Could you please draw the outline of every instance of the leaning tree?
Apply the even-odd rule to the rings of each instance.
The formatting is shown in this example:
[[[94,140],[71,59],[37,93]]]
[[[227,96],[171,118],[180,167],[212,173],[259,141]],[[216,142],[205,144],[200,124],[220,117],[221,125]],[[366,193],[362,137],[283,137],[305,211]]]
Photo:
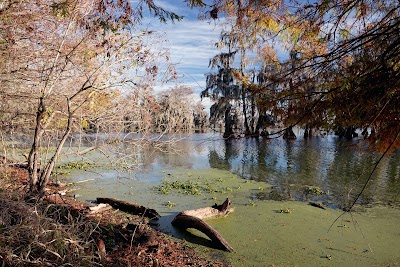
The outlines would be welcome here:
[[[1,96],[5,101],[3,107],[12,113],[10,118],[23,124],[20,129],[32,134],[32,143],[27,159],[31,194],[42,195],[66,142],[71,137],[71,133],[91,125],[101,125],[101,121],[108,117],[107,124],[123,122],[118,116],[122,108],[118,104],[119,98],[125,90],[137,90],[144,76],[151,80],[156,74],[156,55],[145,44],[150,32],[143,30],[139,27],[145,8],[163,21],[180,19],[180,17],[159,7],[151,0],[141,1],[139,5],[126,1],[79,0],[57,1],[6,1],[0,2],[0,47],[2,57],[0,63]],[[55,147],[49,154],[42,151],[49,146]],[[98,147],[97,143],[87,151]]]

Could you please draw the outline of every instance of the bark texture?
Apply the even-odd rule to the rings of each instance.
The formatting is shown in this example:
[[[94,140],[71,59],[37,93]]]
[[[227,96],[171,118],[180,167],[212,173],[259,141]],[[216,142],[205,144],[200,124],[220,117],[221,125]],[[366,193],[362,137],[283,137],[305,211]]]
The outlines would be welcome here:
[[[156,210],[148,208],[145,207],[137,204],[119,200],[112,198],[97,198],[96,201],[98,204],[103,203],[111,205],[114,208],[137,215],[142,215],[150,219],[154,219],[160,217]]]
[[[214,206],[192,210],[183,211],[176,216],[172,222],[175,227],[186,229],[191,228],[196,229],[208,236],[213,242],[216,246],[227,251],[232,252],[233,248],[229,244],[219,233],[203,220],[212,218],[223,217],[234,210],[229,199],[227,199],[224,203],[220,205],[215,204]]]

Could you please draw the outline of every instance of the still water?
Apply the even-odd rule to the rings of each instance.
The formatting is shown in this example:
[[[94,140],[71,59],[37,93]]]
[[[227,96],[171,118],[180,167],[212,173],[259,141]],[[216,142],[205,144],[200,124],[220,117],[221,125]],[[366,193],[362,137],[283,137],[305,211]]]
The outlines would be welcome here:
[[[95,178],[95,181],[79,185],[80,200],[85,201],[101,197],[113,197],[154,208],[162,215],[158,223],[159,229],[174,236],[188,240],[213,257],[225,260],[236,266],[400,266],[400,155],[398,151],[385,158],[378,165],[352,213],[343,214],[342,209],[348,207],[354,200],[370,175],[380,155],[370,151],[359,141],[345,141],[333,136],[318,137],[306,140],[300,138],[290,142],[279,139],[253,139],[223,140],[219,134],[193,134],[184,138],[180,136],[165,136],[167,140],[175,139],[177,143],[152,149],[135,150],[142,165],[142,169],[133,173],[121,172],[100,168],[94,170],[74,171],[64,178],[75,181]],[[229,217],[207,221],[236,249],[232,254],[204,248],[209,242],[197,232],[198,237],[174,229],[169,222],[182,210],[193,209],[223,202],[227,196],[231,199],[236,209]],[[191,191],[168,188],[167,185],[174,182],[190,183]],[[309,201],[321,203],[326,206],[325,210],[308,205]],[[84,160],[101,161],[96,154]]]

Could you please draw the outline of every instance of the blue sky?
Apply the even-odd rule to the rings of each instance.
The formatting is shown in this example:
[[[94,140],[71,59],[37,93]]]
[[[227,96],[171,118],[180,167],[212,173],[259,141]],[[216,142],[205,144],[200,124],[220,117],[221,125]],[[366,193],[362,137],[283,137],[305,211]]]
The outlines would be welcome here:
[[[220,33],[222,28],[223,20],[215,21],[202,21],[197,19],[198,10],[192,10],[181,0],[158,0],[154,2],[160,6],[169,11],[175,12],[176,14],[184,16],[183,20],[175,23],[169,22],[166,24],[159,22],[159,19],[154,17],[146,18],[143,22],[144,26],[149,25],[149,29],[157,31],[166,41],[162,44],[170,50],[170,63],[175,64],[179,78],[178,80],[162,86],[155,87],[156,92],[172,87],[176,84],[187,85],[192,88],[195,93],[193,96],[196,100],[200,100],[200,93],[205,87],[206,73],[211,71],[208,67],[210,59],[219,52],[215,47],[215,43],[219,40]],[[203,99],[203,104],[208,110],[211,104],[209,99]]]
[[[194,92],[193,98],[200,101],[200,92],[205,89],[206,79],[206,74],[211,71],[208,66],[211,58],[221,52],[215,47],[215,43],[219,41],[221,32],[226,24],[223,18],[216,20],[198,20],[199,9],[190,9],[183,0],[154,0],[155,3],[166,10],[173,12],[184,17],[182,21],[175,22],[161,23],[158,18],[153,16],[149,17],[144,20],[144,26],[149,25],[149,28],[158,32],[167,41],[162,44],[170,49],[170,53],[171,63],[176,65],[177,72],[180,78],[172,83],[161,86],[156,86],[155,91],[158,92],[172,87],[176,84],[186,85],[192,88]],[[283,60],[288,57],[283,44],[275,46],[279,60]],[[203,104],[208,112],[212,102],[207,98],[202,100]]]

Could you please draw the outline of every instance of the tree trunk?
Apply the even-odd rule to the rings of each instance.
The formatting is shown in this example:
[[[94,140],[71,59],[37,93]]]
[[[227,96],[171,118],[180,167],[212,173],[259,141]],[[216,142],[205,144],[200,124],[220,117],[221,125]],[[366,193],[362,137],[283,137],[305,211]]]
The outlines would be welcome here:
[[[251,113],[250,128],[250,132],[251,130],[252,134],[255,134],[255,124],[256,108],[255,110],[256,105],[254,100],[254,96],[252,94],[251,99]],[[254,82],[254,77],[253,79],[253,84]]]
[[[234,250],[233,249],[223,237],[214,229],[208,224],[202,220],[194,216],[187,215],[183,214],[178,214],[174,219],[172,223],[174,226],[179,227],[185,229],[189,228],[193,228],[198,230],[208,236],[215,245],[227,251],[231,252]]]
[[[304,134],[304,138],[311,138],[312,136],[312,128],[308,126],[310,125],[306,124]]]
[[[38,154],[39,144],[41,139],[44,132],[42,122],[44,115],[45,111],[46,111],[43,97],[41,97],[38,105],[36,119],[36,123],[33,141],[31,149],[29,153],[28,159],[28,172],[30,180],[30,192],[32,193],[37,192],[37,184],[39,179],[38,175],[38,171],[39,167]]]
[[[296,139],[296,136],[293,131],[292,126],[289,126],[287,129],[286,127],[283,137],[285,140],[292,140]]]
[[[242,110],[244,118],[244,122],[245,134],[247,136],[251,135],[250,127],[249,126],[247,114],[246,99],[245,93],[242,87]]]
[[[351,127],[346,128],[345,137],[346,138],[349,140],[350,140],[355,137],[359,136],[358,135],[355,131],[356,130],[355,127],[351,126]]]
[[[233,136],[233,124],[231,116],[231,105],[228,103],[227,103],[225,111],[225,130],[223,136],[223,138],[232,138]]]
[[[41,174],[38,185],[38,193],[43,196],[46,187],[50,180],[51,175],[53,171],[57,160],[66,141],[68,137],[71,132],[72,124],[72,113],[68,119],[68,123],[67,128],[60,142],[57,147],[55,154],[52,156],[50,160],[46,165],[42,173]]]
[[[51,115],[48,119],[47,123],[43,125],[43,118],[46,111],[43,98],[40,98],[37,115],[36,125],[34,139],[32,147],[30,153],[28,157],[28,169],[30,181],[30,195],[37,195],[41,198],[44,194],[47,184],[48,184],[56,162],[67,139],[72,129],[73,112],[71,109],[71,105],[70,100],[72,99],[67,99],[68,111],[68,115],[67,128],[66,128],[62,138],[57,146],[56,150],[54,154],[46,164],[43,169],[39,170],[40,158],[39,160],[38,154],[39,144],[47,125],[51,119]]]
[[[194,210],[190,210],[182,212],[177,215],[172,222],[173,225],[184,229],[193,228],[198,230],[208,236],[213,242],[216,246],[230,252],[234,250],[223,237],[214,229],[210,225],[203,221],[203,219],[208,219],[212,218],[223,217],[234,210],[231,206],[231,202],[227,198],[224,203],[220,205],[215,204],[214,206]]]
[[[156,210],[144,207],[137,204],[119,200],[112,198],[97,198],[96,201],[98,204],[103,203],[111,205],[114,208],[137,215],[142,215],[150,219],[154,219],[160,217]]]

